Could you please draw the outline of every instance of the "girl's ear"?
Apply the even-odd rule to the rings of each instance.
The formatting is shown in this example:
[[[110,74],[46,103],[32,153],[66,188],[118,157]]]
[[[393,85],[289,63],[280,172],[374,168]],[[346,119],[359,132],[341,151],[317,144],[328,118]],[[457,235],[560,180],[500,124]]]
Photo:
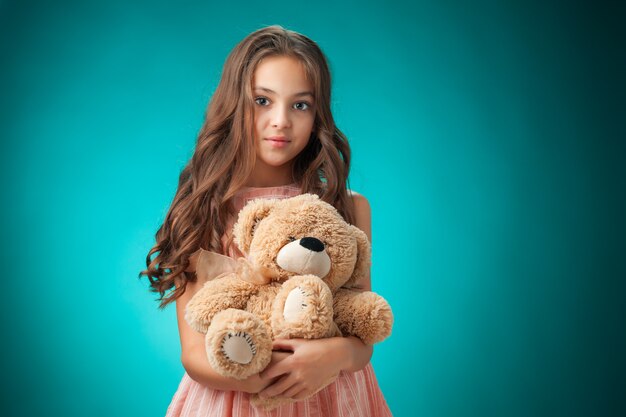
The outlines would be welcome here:
[[[371,264],[371,246],[366,234],[360,229],[353,225],[350,225],[351,230],[357,241],[357,258],[355,267],[351,277],[348,282],[343,285],[348,287],[358,285],[360,281],[366,277],[369,271]]]
[[[239,213],[237,223],[233,227],[233,233],[234,241],[241,252],[247,255],[254,233],[256,227],[259,221],[268,216],[279,200],[267,199],[259,199],[249,202]]]

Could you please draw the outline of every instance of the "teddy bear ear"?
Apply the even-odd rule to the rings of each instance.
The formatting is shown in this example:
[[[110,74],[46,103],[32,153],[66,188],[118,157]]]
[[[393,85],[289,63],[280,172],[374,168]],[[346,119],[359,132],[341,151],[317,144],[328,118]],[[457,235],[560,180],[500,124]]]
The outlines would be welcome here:
[[[357,259],[355,267],[351,277],[345,285],[349,287],[357,285],[366,277],[369,272],[369,269],[371,265],[371,246],[367,235],[360,229],[353,225],[350,225],[351,230],[357,241]]]
[[[257,199],[246,204],[238,214],[238,219],[233,228],[233,233],[234,241],[242,253],[247,254],[253,237],[255,228],[259,221],[268,216],[271,211],[280,200],[268,199]]]

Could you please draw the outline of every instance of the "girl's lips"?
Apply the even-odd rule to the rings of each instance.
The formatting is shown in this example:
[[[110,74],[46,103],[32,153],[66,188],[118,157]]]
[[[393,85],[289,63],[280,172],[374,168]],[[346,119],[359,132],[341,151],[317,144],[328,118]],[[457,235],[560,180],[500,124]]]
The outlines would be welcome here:
[[[271,137],[266,139],[270,144],[272,146],[276,148],[281,148],[287,146],[287,145],[290,141],[282,137]]]

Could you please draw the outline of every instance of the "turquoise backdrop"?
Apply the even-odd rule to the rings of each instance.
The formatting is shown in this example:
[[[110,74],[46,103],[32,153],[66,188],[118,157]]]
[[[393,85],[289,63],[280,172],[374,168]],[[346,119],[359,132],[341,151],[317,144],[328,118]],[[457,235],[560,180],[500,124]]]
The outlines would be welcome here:
[[[389,300],[397,317],[392,337],[376,347],[372,362],[392,412],[398,416],[626,416],[625,318],[626,98],[624,87],[624,5],[617,2],[380,1],[254,2],[172,1],[4,1],[0,2],[0,124],[3,203],[1,257],[5,292],[2,298],[2,416],[163,416],[183,373],[174,307],[159,311],[154,296],[137,276],[175,192],[178,174],[191,154],[206,106],[218,82],[223,62],[231,48],[248,33],[265,25],[280,24],[315,39],[328,56],[334,78],[333,108],[337,123],[351,141],[354,159],[349,185],[369,198],[373,217],[373,288]]]

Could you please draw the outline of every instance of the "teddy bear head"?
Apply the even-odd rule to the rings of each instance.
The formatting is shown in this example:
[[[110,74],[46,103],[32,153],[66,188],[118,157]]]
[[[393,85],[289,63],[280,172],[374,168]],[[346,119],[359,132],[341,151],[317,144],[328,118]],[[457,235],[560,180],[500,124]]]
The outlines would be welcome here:
[[[369,271],[371,248],[366,234],[356,227],[347,223],[333,206],[323,201],[316,194],[303,194],[285,199],[259,199],[251,201],[240,211],[238,219],[233,228],[234,241],[250,263],[269,281],[283,282],[292,276],[311,274],[320,277],[330,288],[333,292],[340,287],[354,286]]]

